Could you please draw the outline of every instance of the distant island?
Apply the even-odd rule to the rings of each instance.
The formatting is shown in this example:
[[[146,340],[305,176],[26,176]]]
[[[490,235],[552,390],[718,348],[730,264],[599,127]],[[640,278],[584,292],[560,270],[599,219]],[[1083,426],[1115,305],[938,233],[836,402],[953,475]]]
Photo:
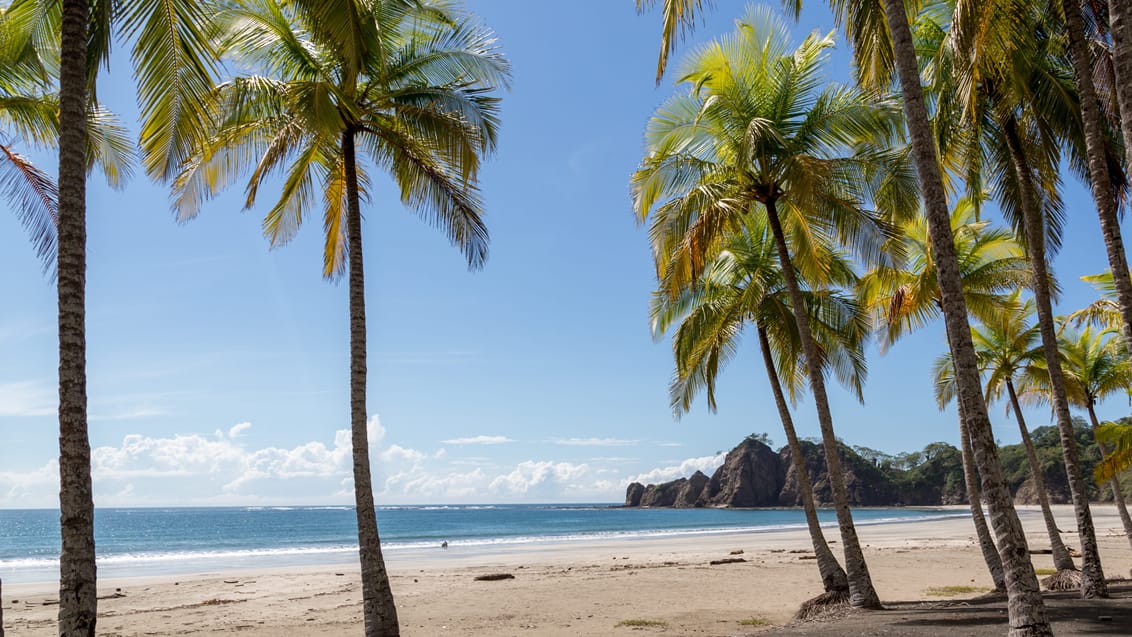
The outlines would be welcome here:
[[[688,477],[658,484],[631,483],[627,488],[624,507],[729,507],[744,508],[801,506],[790,449],[772,450],[767,435],[750,435],[728,453],[724,462],[710,477],[699,471]],[[968,503],[963,477],[960,451],[950,444],[939,442],[927,445],[922,451],[893,455],[862,447],[838,446],[850,504],[854,506],[932,506]],[[1051,503],[1070,503],[1070,498],[1056,426],[1036,428],[1032,433]],[[1001,446],[999,451],[1009,486],[1018,504],[1038,504],[1022,445]],[[801,445],[807,469],[814,483],[814,496],[819,505],[832,503],[825,458],[820,445],[813,441],[802,440]],[[1085,475],[1090,475],[1100,456],[1090,429],[1079,421],[1075,427]],[[1100,501],[1111,500],[1111,491],[1101,491],[1088,480],[1089,498]]]

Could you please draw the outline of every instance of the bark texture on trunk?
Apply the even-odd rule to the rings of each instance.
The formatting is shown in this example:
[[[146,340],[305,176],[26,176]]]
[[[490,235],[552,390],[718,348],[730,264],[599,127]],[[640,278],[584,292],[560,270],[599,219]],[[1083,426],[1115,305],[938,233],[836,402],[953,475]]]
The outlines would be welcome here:
[[[1055,569],[1060,570],[1076,570],[1076,567],[1063,542],[1051,509],[1039,461],[1029,433],[1015,388],[1012,381],[1007,379],[1007,388],[1012,407],[1019,427],[1022,440],[1047,531],[1051,544],[1051,554]]]
[[[63,0],[61,32],[60,117],[59,159],[58,244],[59,428],[60,514],[61,527],[59,633],[66,637],[86,637],[95,635],[97,610],[95,548],[93,526],[94,513],[87,420],[86,357],[85,322],[86,237],[85,216],[87,79],[86,74],[88,7],[86,0]]]
[[[1052,634],[1022,528],[1005,481],[981,388],[981,381],[971,335],[947,204],[920,81],[918,62],[903,0],[884,0],[886,19],[890,30],[914,159],[922,190],[931,248],[935,257],[945,324],[952,349],[958,398],[963,403],[974,452],[1006,576],[1010,637],[1038,637]]]
[[[1128,165],[1132,167],[1132,5],[1126,0],[1109,0],[1109,31],[1113,40],[1113,67],[1115,78],[1114,84],[1121,120],[1122,133]],[[1132,352],[1132,327],[1128,320],[1129,316],[1125,304],[1120,303],[1121,311],[1124,318],[1123,335]]]
[[[771,199],[765,203],[776,245],[779,259],[801,341],[812,392],[817,412],[828,469],[831,491],[838,520],[850,592],[850,605],[857,608],[880,609],[881,604],[872,582],[856,532],[848,502],[832,420],[817,348],[812,335],[803,297],[794,271],[785,237],[777,211],[775,201]]]
[[[1118,479],[1114,476],[1109,482],[1109,484],[1127,540],[1132,544],[1132,517],[1130,517]],[[1094,400],[1090,399],[1090,403],[1088,406],[1088,411],[1094,433],[1100,425],[1093,404]],[[1098,448],[1101,454],[1102,460],[1106,458],[1109,452],[1105,445],[1099,441],[1097,441]]]
[[[972,518],[983,557],[991,576],[996,591],[1006,592],[1005,574],[1001,558],[994,543],[983,512],[981,490],[978,484],[978,477],[973,462],[973,452],[966,420],[960,402],[959,425],[961,443],[960,447],[964,476]]]
[[[1031,287],[1034,297],[1037,319],[1050,382],[1050,399],[1056,419],[1070,491],[1073,502],[1082,554],[1081,593],[1085,598],[1107,597],[1107,590],[1102,567],[1076,440],[1068,403],[1048,283],[1050,279],[1045,248],[1045,219],[1039,206],[1029,162],[1022,146],[1016,120],[1011,118],[1003,122],[1003,135],[1009,149],[1019,187],[1025,244],[1032,271],[1033,281]]]
[[[351,440],[363,598],[364,634],[368,637],[395,637],[399,635],[399,625],[393,596],[380,545],[372,486],[367,425],[367,361],[365,298],[360,205],[355,151],[354,132],[347,129],[342,138],[347,194],[347,221],[350,335]]]
[[[847,576],[830,549],[818,520],[811,482],[789,409],[771,353],[769,341],[765,329],[760,325],[756,325],[761,353],[791,454],[807,524],[825,592],[848,591],[849,587]]]
[[[5,632],[4,628],[3,611],[2,579],[0,582],[0,637],[4,637]]]
[[[1120,312],[1123,319],[1123,336],[1132,352],[1132,285],[1105,155],[1101,115],[1092,78],[1091,59],[1079,0],[1062,0],[1075,83],[1079,95],[1087,154],[1091,188],[1102,231],[1110,268],[1113,274]],[[1132,119],[1132,104],[1125,103],[1132,95],[1132,75],[1129,71],[1128,33],[1132,26],[1128,24],[1128,0],[1109,0],[1110,11],[1115,6],[1117,11],[1109,16],[1117,20],[1109,27],[1118,47],[1114,52],[1116,87],[1119,109],[1125,122],[1123,127],[1126,143],[1132,134],[1129,130]],[[1132,147],[1126,145],[1125,151],[1132,154]]]

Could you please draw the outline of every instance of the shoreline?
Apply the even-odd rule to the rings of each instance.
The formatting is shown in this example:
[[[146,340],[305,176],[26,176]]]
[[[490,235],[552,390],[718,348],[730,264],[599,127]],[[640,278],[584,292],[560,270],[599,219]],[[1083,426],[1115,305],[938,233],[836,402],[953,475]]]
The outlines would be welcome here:
[[[545,544],[487,553],[450,550],[433,557],[386,555],[404,636],[460,635],[478,637],[506,634],[601,636],[632,633],[617,623],[638,620],[664,622],[670,634],[749,634],[741,622],[757,620],[773,625],[786,624],[800,603],[822,591],[806,531],[779,530],[760,533]],[[100,579],[99,596],[123,595],[100,600],[100,633],[122,637],[158,634],[213,635],[239,631],[255,637],[352,634],[358,630],[361,614],[357,564],[224,569],[190,575]],[[955,602],[978,595],[991,584],[974,540],[969,516],[860,526],[859,533],[877,589],[885,602],[921,599]],[[42,604],[58,596],[55,583],[4,585],[5,622],[12,634],[46,637],[55,634],[55,606]],[[1112,504],[1092,507],[1107,577],[1128,576],[1132,556]],[[1032,549],[1046,548],[1044,525],[1036,507],[1018,507]],[[1065,532],[1076,528],[1071,506],[1054,506],[1058,523]],[[971,591],[947,597],[929,597],[929,590],[971,586]],[[509,572],[516,579],[478,583],[475,575]],[[1052,567],[1050,555],[1037,554],[1032,557],[1036,568]],[[746,562],[713,566],[707,562],[731,556]],[[1075,533],[1066,532],[1066,543],[1076,545]]]
[[[265,547],[219,551],[195,550],[182,553],[140,553],[101,555],[98,565],[100,576],[108,579],[124,577],[131,571],[140,571],[140,577],[186,577],[224,569],[252,570],[277,567],[336,566],[353,564],[357,558],[357,545]],[[536,551],[543,547],[606,542],[630,542],[654,539],[690,539],[718,536],[807,531],[804,519],[798,522],[726,527],[682,527],[621,531],[599,531],[562,535],[536,535],[450,540],[448,551],[438,551],[439,542],[394,542],[382,546],[387,561],[406,559],[430,561],[454,554],[479,553],[494,555],[510,551]],[[900,523],[923,523],[966,515],[967,507],[963,505],[887,507],[860,507],[853,511],[891,511],[895,515],[855,520],[858,527]],[[16,560],[17,567],[5,569],[6,564],[0,562],[0,576],[9,585],[57,582],[57,563],[28,565]],[[776,507],[772,508],[726,509],[732,511],[784,511],[802,514],[801,508]],[[899,516],[900,511],[940,514],[920,517],[916,515]],[[837,529],[837,521],[833,519],[822,523],[822,529]],[[578,508],[594,509],[596,505],[582,504]],[[611,506],[607,508],[637,509],[641,508]],[[831,516],[832,509],[818,509]],[[657,508],[665,512],[671,508]]]

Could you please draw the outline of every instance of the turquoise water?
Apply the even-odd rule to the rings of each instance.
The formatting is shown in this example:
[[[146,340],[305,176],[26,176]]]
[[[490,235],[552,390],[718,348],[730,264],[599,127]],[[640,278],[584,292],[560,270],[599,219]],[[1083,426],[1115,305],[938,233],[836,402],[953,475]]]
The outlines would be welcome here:
[[[355,515],[352,506],[256,507],[97,509],[95,523],[100,576],[110,577],[203,572],[227,569],[353,562],[356,558]],[[600,505],[455,505],[382,507],[377,513],[382,545],[393,560],[399,552],[435,548],[447,540],[451,551],[465,554],[544,543],[753,532],[805,527],[800,509],[629,509]],[[54,510],[0,510],[0,577],[6,582],[49,581],[56,578],[59,541],[58,512]],[[963,515],[952,511],[902,509],[861,509],[853,512],[858,524],[922,520]],[[833,511],[820,511],[823,523],[835,523]]]

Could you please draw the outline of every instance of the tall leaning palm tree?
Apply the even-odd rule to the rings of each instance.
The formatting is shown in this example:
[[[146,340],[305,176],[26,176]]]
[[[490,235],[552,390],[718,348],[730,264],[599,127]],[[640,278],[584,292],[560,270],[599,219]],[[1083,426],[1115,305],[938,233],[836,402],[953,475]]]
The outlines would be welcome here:
[[[1095,410],[1097,403],[1114,394],[1124,394],[1132,384],[1132,365],[1122,339],[1110,338],[1117,333],[1110,330],[1095,331],[1090,327],[1086,327],[1077,333],[1067,329],[1062,331],[1060,348],[1070,400],[1087,411],[1095,433],[1101,425]],[[1132,522],[1118,480],[1114,477],[1108,481],[1128,540],[1132,543]],[[1103,460],[1109,452],[1104,443],[1098,441]],[[1043,381],[1049,376],[1041,375]]]
[[[695,279],[718,242],[750,215],[764,216],[772,235],[797,328],[817,412],[845,556],[852,606],[879,608],[848,504],[818,350],[793,259],[805,260],[820,240],[851,247],[865,262],[882,258],[880,247],[891,227],[864,202],[870,199],[892,205],[890,210],[909,210],[908,200],[914,192],[893,153],[865,144],[897,130],[894,104],[875,102],[853,89],[832,85],[823,88],[822,69],[833,37],[812,35],[794,50],[789,47],[789,31],[783,22],[767,9],[751,9],[737,24],[736,31],[690,56],[681,75],[681,92],[661,106],[648,125],[647,154],[633,180],[634,207],[641,221],[651,218],[650,231],[659,274],[688,282]]]
[[[908,8],[903,0],[836,0],[832,3],[840,23],[847,29],[859,69],[865,70],[865,81],[888,85],[894,72],[901,91],[908,130],[921,189],[929,234],[936,260],[940,287],[942,311],[954,362],[957,397],[971,433],[974,451],[1005,571],[1008,597],[1009,634],[1015,637],[1037,637],[1051,634],[1023,530],[1006,485],[983,394],[977,359],[970,333],[967,304],[964,297],[959,263],[949,222],[948,201],[923,88],[915,43],[909,23]]]
[[[396,608],[382,556],[375,511],[367,435],[366,362],[366,327],[361,205],[373,170],[387,171],[399,188],[404,204],[442,229],[467,258],[470,269],[481,267],[487,255],[488,237],[476,183],[481,159],[495,148],[498,123],[498,100],[491,93],[509,81],[509,67],[489,29],[445,4],[399,0],[336,3],[251,0],[233,2],[217,16],[222,30],[221,53],[252,74],[223,81],[212,94],[209,134],[175,179],[175,208],[181,220],[194,217],[203,201],[248,170],[247,207],[254,207],[261,185],[274,172],[284,173],[282,191],[264,219],[264,232],[274,247],[290,240],[312,208],[322,208],[325,236],[323,274],[331,279],[347,272],[349,293],[351,417],[354,481],[364,603],[365,635],[399,635]]]
[[[801,354],[799,340],[773,241],[763,218],[748,217],[742,229],[729,238],[698,281],[682,290],[666,290],[664,279],[652,302],[652,324],[656,338],[673,329],[672,346],[677,368],[669,391],[677,417],[689,411],[696,394],[705,393],[710,411],[716,410],[715,386],[718,375],[738,351],[738,342],[746,325],[754,327],[762,359],[788,443],[800,495],[825,594],[815,600],[816,606],[848,601],[848,578],[827,544],[818,519],[812,487],[783,386],[784,379],[791,399],[796,395],[805,373],[796,365]],[[806,290],[804,294],[826,368],[835,370],[841,380],[860,395],[865,371],[862,344],[867,333],[867,321],[854,300],[836,292]],[[833,271],[833,281],[841,286],[852,286],[856,278],[850,266],[835,251],[823,249],[818,259]]]
[[[1103,236],[1110,269],[1113,274],[1119,308],[1124,321],[1123,337],[1132,351],[1132,283],[1118,217],[1118,207],[1109,170],[1109,157],[1103,120],[1093,79],[1091,56],[1086,38],[1085,24],[1080,0],[1061,0],[1061,6],[1079,100],[1087,157],[1088,176]],[[1132,79],[1129,31],[1127,7],[1118,7],[1114,15],[1117,19],[1111,34],[1118,45],[1114,53],[1116,77],[1115,85],[1123,123],[1125,139],[1130,139],[1129,130],[1132,126],[1132,102],[1128,84]],[[1122,0],[1115,0],[1109,5],[1122,5]],[[1124,151],[1132,153],[1132,146]]]
[[[1027,318],[1033,314],[1033,302],[1027,300],[991,319],[982,321],[980,325],[973,328],[973,337],[981,364],[987,375],[986,392],[988,403],[1005,395],[1014,413],[1051,545],[1053,563],[1058,572],[1045,581],[1048,588],[1060,590],[1076,589],[1080,584],[1080,576],[1062,540],[1051,510],[1040,464],[1023,415],[1016,382],[1032,365],[1044,360],[1044,349],[1041,345],[1039,326],[1027,324]],[[1014,301],[1019,301],[1016,293]]]
[[[1061,368],[1052,303],[1054,287],[1049,260],[1059,243],[1062,209],[1058,194],[1061,140],[1077,138],[1074,113],[1073,87],[1061,62],[1060,43],[1048,37],[1050,16],[1034,8],[1020,9],[1018,4],[997,0],[970,6],[960,2],[953,48],[964,53],[957,56],[958,96],[969,128],[977,132],[969,162],[992,183],[1002,210],[1011,221],[1026,248],[1033,275],[1028,287],[1033,291],[1036,316],[1050,383],[1050,400],[1054,409],[1082,550],[1081,593],[1083,597],[1104,597],[1106,590],[1096,537],[1066,394],[1066,382]]]

